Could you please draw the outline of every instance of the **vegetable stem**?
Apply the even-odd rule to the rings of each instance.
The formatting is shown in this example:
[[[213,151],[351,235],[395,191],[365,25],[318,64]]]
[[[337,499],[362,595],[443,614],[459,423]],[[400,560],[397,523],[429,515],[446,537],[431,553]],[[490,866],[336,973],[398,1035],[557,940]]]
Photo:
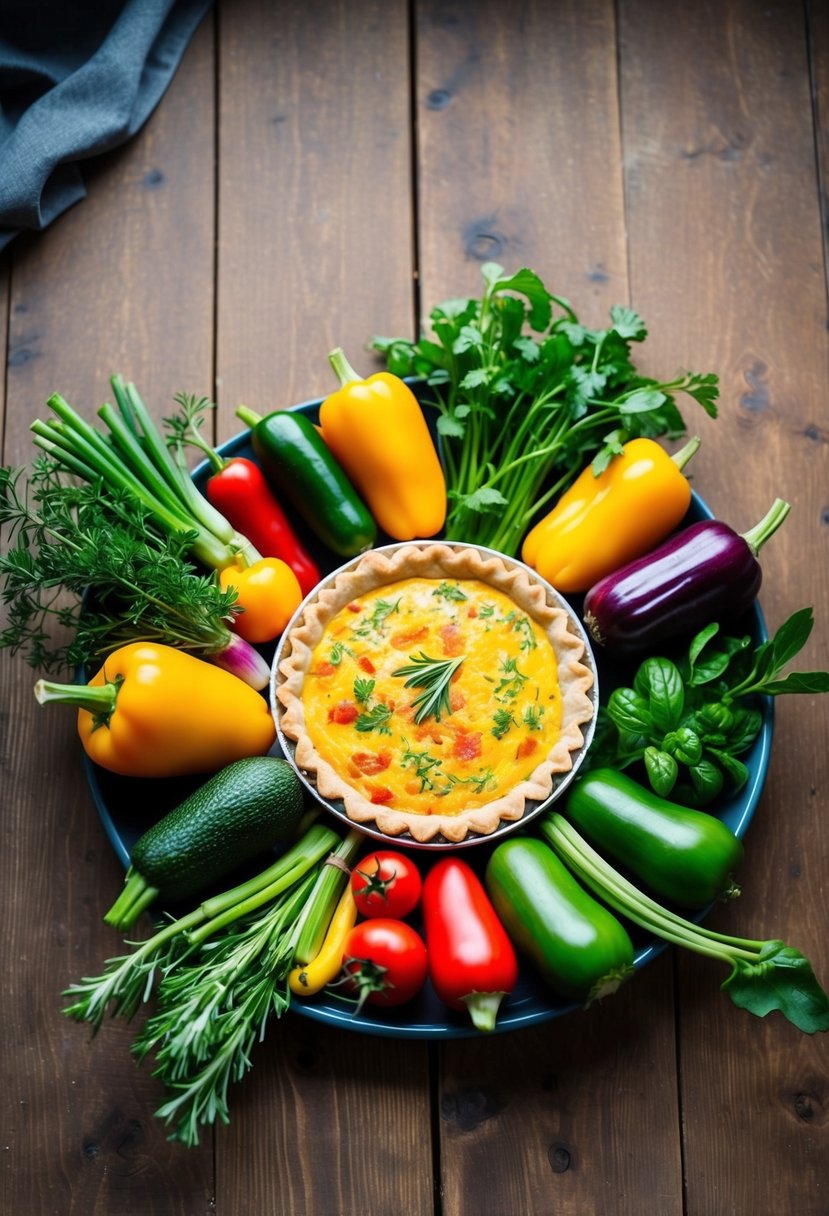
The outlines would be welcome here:
[[[753,528],[741,535],[750,548],[755,556],[761,547],[781,525],[789,513],[791,505],[780,498],[776,498],[768,512]]]
[[[340,387],[344,387],[349,384],[361,381],[362,377],[355,371],[348,361],[342,348],[338,347],[329,353],[328,359],[331,366],[340,383]]]
[[[701,444],[701,438],[698,436],[693,436],[686,444],[672,455],[671,459],[681,471],[682,471],[696,453]]]
[[[34,685],[34,693],[37,700],[41,705],[53,702],[73,705],[107,719],[114,711],[120,684],[116,682],[108,682],[98,686],[57,683],[41,679]]]

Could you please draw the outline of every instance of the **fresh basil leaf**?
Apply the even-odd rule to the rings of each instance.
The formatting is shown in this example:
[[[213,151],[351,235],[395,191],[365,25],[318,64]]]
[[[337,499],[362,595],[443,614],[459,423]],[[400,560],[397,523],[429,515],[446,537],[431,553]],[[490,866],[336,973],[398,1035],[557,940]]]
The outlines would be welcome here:
[[[802,649],[811,634],[813,626],[813,611],[811,607],[805,607],[792,614],[778,629],[772,639],[772,646],[774,654],[776,667],[778,671]]]
[[[721,749],[711,748],[710,752],[715,758],[729,780],[734,792],[742,788],[748,781],[750,774],[749,768],[730,753]]]
[[[703,745],[697,733],[688,727],[680,727],[674,734],[675,740],[673,754],[678,762],[690,766],[698,764],[701,759],[703,751]]]
[[[735,706],[730,727],[727,733],[727,749],[734,754],[739,754],[749,749],[755,741],[762,727],[762,713],[757,709],[744,706]]]
[[[698,803],[703,804],[709,802],[718,795],[724,785],[724,777],[722,771],[711,761],[703,759],[699,763],[688,767],[688,772]]]
[[[761,1018],[774,1010],[780,1011],[785,1018],[803,1032],[810,1034],[829,1030],[829,998],[816,979],[811,963],[802,953],[780,941],[770,941],[763,944],[756,962],[735,958],[732,972],[722,985],[735,1005]]]
[[[777,695],[785,693],[796,693],[815,694],[829,691],[829,673],[822,671],[798,672],[790,673],[782,679],[764,683],[761,690],[764,694]]]
[[[735,721],[739,714],[739,710],[734,710],[723,702],[714,701],[702,705],[695,711],[694,718],[696,729],[706,740],[713,735],[724,737],[734,729]]]
[[[650,714],[657,729],[664,732],[674,730],[680,722],[684,708],[684,687],[681,675],[676,665],[668,659],[655,657],[645,660],[637,673],[640,691],[643,686],[647,686]]]
[[[691,641],[688,652],[688,678],[692,680],[694,675],[694,667],[700,655],[708,643],[719,631],[719,623],[713,622],[697,633]]]
[[[678,774],[678,767],[674,758],[666,752],[652,746],[645,749],[644,762],[650,784],[654,791],[662,797],[666,797],[674,787]]]
[[[632,689],[621,688],[613,691],[608,699],[607,712],[609,717],[619,730],[638,735],[649,735],[653,727],[653,722],[647,701]]]

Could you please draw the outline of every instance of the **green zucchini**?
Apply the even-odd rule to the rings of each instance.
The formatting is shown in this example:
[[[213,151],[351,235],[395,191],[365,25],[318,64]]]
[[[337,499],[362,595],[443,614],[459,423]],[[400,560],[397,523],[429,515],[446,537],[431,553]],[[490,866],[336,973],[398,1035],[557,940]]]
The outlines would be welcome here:
[[[104,917],[105,922],[121,931],[129,929],[141,913],[158,897],[175,901],[187,899],[245,862],[293,836],[304,808],[302,786],[295,772],[285,760],[267,756],[244,758],[223,768],[140,837],[132,851],[123,891]]]
[[[280,410],[262,417],[246,406],[240,406],[235,413],[251,427],[251,442],[255,455],[275,489],[289,500],[308,526],[327,547],[340,556],[354,556],[372,547],[377,537],[376,522],[339,463],[310,419],[304,414],[294,411]]]
[[[512,837],[494,848],[484,873],[487,890],[500,918],[515,945],[528,957],[544,980],[558,993],[588,1004],[613,992],[632,973],[634,952],[630,938],[622,924],[582,888],[552,850],[540,838]]]
[[[564,814],[600,852],[608,854],[642,880],[654,893],[683,908],[699,909],[719,898],[740,894],[731,876],[743,858],[744,848],[738,837],[717,816],[669,802],[637,783],[626,774],[606,767],[590,771],[570,788],[564,804]]]

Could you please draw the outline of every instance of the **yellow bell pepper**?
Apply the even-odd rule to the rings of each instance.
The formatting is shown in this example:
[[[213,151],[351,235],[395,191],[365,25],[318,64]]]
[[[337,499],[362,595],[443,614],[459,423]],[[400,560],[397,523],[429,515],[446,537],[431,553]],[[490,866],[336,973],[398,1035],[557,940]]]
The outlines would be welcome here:
[[[587,591],[596,581],[652,549],[680,523],[690,505],[691,487],[681,471],[701,443],[696,437],[672,457],[656,442],[647,438],[633,438],[597,477],[588,465],[553,509],[529,531],[522,545],[522,559],[563,594]]]
[[[232,586],[238,591],[236,605],[244,610],[234,617],[232,624],[234,632],[251,644],[270,642],[280,635],[302,600],[303,594],[298,577],[286,562],[277,558],[264,558],[247,567],[229,566],[219,572],[219,582],[223,591]]]
[[[86,686],[37,681],[34,692],[40,704],[55,701],[78,706],[78,732],[88,757],[103,768],[123,776],[165,778],[214,772],[238,759],[267,753],[275,740],[275,727],[266,699],[236,676],[173,647],[137,641],[112,652]]]
[[[361,379],[348,363],[339,347],[328,358],[342,386],[325,400],[320,409],[320,423],[325,441],[368,506],[378,525],[393,539],[402,541],[433,536],[442,528],[446,513],[446,486],[443,471],[424,415],[415,395],[401,379],[385,371]]]

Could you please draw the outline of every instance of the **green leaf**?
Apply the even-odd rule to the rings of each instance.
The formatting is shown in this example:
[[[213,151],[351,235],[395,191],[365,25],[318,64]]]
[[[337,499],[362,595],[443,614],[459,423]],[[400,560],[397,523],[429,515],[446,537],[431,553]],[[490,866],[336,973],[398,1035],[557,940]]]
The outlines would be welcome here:
[[[705,411],[711,418],[716,418],[718,413],[716,402],[719,395],[719,385],[718,378],[714,373],[702,374],[694,373],[688,377],[682,387]]]
[[[732,712],[731,721],[727,728],[723,727],[725,731],[729,750],[734,754],[738,754],[747,750],[753,745],[762,727],[762,714],[757,708],[740,705],[735,705]]]
[[[607,703],[607,715],[619,730],[638,735],[649,735],[653,728],[653,722],[648,701],[633,689],[620,687],[612,692]]]
[[[490,374],[488,368],[477,368],[469,371],[462,379],[459,386],[461,389],[466,390],[486,386]]]
[[[613,305],[610,310],[610,315],[614,329],[622,338],[637,341],[643,341],[647,336],[647,331],[644,321],[633,309],[622,305]]]
[[[490,487],[481,487],[471,494],[464,496],[461,501],[466,509],[484,513],[497,511],[501,507],[507,505],[507,499],[497,490]]]
[[[691,641],[688,654],[690,675],[693,676],[694,666],[705,647],[708,643],[718,632],[720,627],[718,623],[713,622],[697,633]]]
[[[452,350],[454,354],[462,354],[471,349],[482,347],[484,339],[481,330],[475,326],[471,325],[463,325],[460,330],[452,345]]]
[[[463,439],[466,433],[466,423],[458,418],[457,413],[440,415],[436,424],[438,433],[448,438],[452,438]]]
[[[790,673],[782,679],[765,682],[760,691],[769,695],[778,695],[786,693],[814,694],[823,693],[829,691],[829,673],[822,671],[798,672]]]
[[[678,774],[678,766],[674,757],[656,747],[650,746],[645,749],[644,762],[650,784],[654,791],[662,797],[666,797],[674,787]]]
[[[683,726],[674,733],[674,744],[672,753],[679,763],[691,766],[699,763],[702,757],[703,746],[698,734],[691,727]]]
[[[624,416],[650,412],[658,409],[666,400],[665,394],[657,390],[645,388],[637,390],[627,397],[616,403],[619,412]]]
[[[701,804],[709,802],[718,795],[724,784],[723,772],[711,761],[703,759],[698,763],[688,767],[688,772],[696,798],[697,802]]]
[[[674,730],[681,720],[684,707],[684,687],[681,675],[676,665],[668,659],[655,657],[646,660],[640,665],[636,679],[638,689],[647,688],[650,712],[654,725],[662,732]]]
[[[729,752],[718,748],[709,748],[710,752],[715,758],[731,784],[732,788],[735,792],[742,788],[748,781],[750,774],[749,768]]]
[[[516,292],[526,297],[530,305],[529,324],[536,332],[542,332],[549,326],[551,319],[551,296],[538,275],[530,269],[522,268],[509,278],[501,279],[494,283],[494,290],[500,293],[509,291]]]
[[[772,639],[772,647],[774,654],[776,667],[779,670],[797,654],[803,647],[811,634],[813,626],[813,608],[805,607],[792,614],[778,629]]]
[[[744,1009],[759,1017],[764,1017],[773,1010],[778,1010],[787,1020],[804,1033],[811,1034],[829,1030],[829,998],[818,982],[810,962],[802,953],[780,941],[765,942],[755,962],[742,959],[734,959],[733,970],[722,986],[736,1006]]]

